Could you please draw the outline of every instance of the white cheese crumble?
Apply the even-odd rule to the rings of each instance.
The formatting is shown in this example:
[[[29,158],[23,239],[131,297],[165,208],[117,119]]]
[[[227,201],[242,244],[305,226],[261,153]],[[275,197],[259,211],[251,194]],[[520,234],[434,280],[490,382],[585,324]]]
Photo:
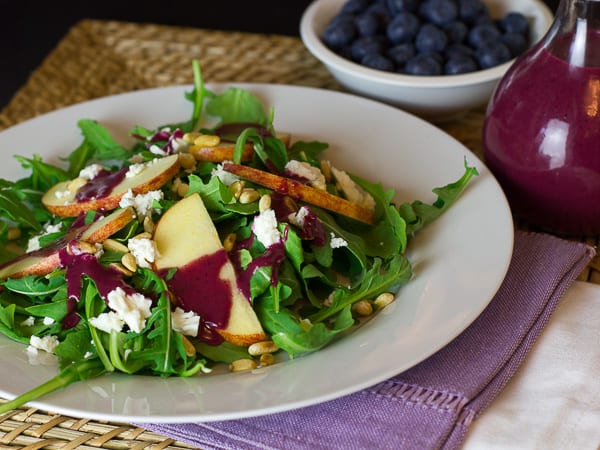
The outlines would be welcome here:
[[[125,323],[114,311],[109,311],[111,312],[102,313],[96,317],[89,318],[90,325],[107,333],[111,333],[113,331],[117,332],[121,331]]]
[[[155,144],[150,146],[149,151],[155,155],[164,156],[166,155],[166,153],[162,148]]]
[[[39,250],[41,248],[39,240],[42,237],[49,234],[59,232],[61,229],[61,224],[52,225],[49,222],[44,225],[43,231],[39,234],[30,238],[27,246],[26,253]]]
[[[153,240],[146,238],[133,238],[128,240],[127,246],[131,253],[135,258],[137,265],[144,268],[151,268],[151,265],[159,254],[156,244]]]
[[[200,322],[200,316],[192,311],[185,311],[178,307],[171,313],[172,328],[176,331],[184,335],[193,336],[197,336],[197,334]]]
[[[285,166],[285,171],[286,171],[303,179],[306,179],[309,185],[321,190],[326,190],[326,181],[324,176],[320,169],[309,164],[309,163],[296,160],[290,160]]]
[[[126,178],[132,178],[138,175],[146,169],[147,165],[144,163],[134,163],[129,166],[127,171],[125,175]]]
[[[148,193],[134,195],[132,190],[130,188],[122,197],[119,203],[119,207],[125,208],[130,206],[134,208],[139,216],[148,216],[152,211],[152,205],[154,200],[161,201],[164,197],[162,190],[157,190],[146,192]]]
[[[152,301],[139,293],[127,294],[122,288],[118,287],[109,292],[107,296],[107,302],[109,307],[126,323],[132,332],[140,332],[145,327],[146,321],[145,319],[149,317]]]
[[[229,186],[235,182],[241,180],[238,176],[223,169],[223,164],[219,164],[212,170],[211,175],[213,177],[218,177],[224,185]]]
[[[289,216],[290,223],[291,223],[295,225],[300,228],[303,228],[305,219],[306,217],[310,212],[309,208],[305,206],[303,206],[299,208],[299,209],[294,215],[294,213]]]
[[[255,217],[252,227],[252,230],[259,241],[267,248],[281,240],[281,235],[277,227],[277,221],[274,210],[269,208]]]
[[[347,200],[367,209],[374,210],[375,206],[375,202],[371,195],[363,189],[356,183],[351,178],[345,171],[338,169],[331,165],[330,166],[333,174]]]
[[[337,237],[333,232],[331,233],[330,234],[330,247],[333,249],[344,247],[348,245],[347,241],[340,237]]]
[[[21,325],[24,326],[33,326],[35,322],[35,318],[33,316],[29,316],[28,318],[21,322]]]
[[[102,166],[98,164],[90,164],[81,170],[79,174],[79,177],[87,180],[91,180],[95,178],[103,169],[103,166]]]
[[[33,335],[30,338],[30,343],[29,347],[36,350],[30,350],[29,348],[27,349],[34,352],[37,350],[41,350],[45,351],[49,353],[53,353],[55,348],[59,343],[58,337],[51,335],[40,337]]]
[[[55,320],[53,318],[49,317],[44,317],[43,322],[44,325],[51,325],[55,323]]]

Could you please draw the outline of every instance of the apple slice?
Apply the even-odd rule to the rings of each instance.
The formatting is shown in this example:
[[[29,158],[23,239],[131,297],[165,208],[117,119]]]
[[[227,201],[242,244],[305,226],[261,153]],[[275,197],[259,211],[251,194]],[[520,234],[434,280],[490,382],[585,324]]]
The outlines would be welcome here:
[[[35,251],[24,254],[0,266],[0,279],[13,278],[19,278],[29,275],[44,275],[49,273],[60,266],[60,261],[59,252],[63,249],[73,240],[81,240],[93,244],[103,241],[127,225],[135,216],[133,209],[130,207],[122,209],[119,209],[97,221],[90,225],[86,225],[72,230],[64,236],[48,246]]]
[[[255,183],[273,190],[281,194],[289,196],[297,200],[312,204],[323,208],[355,219],[368,224],[373,224],[375,219],[373,210],[364,207],[338,196],[333,195],[323,190],[306,185],[294,180],[251,167],[229,162],[223,163],[223,170],[230,172]]]
[[[209,324],[224,339],[232,344],[246,346],[266,339],[266,336],[250,302],[239,289],[233,265],[230,261],[218,235],[217,231],[199,195],[195,193],[178,202],[165,212],[156,225],[153,238],[159,254],[154,263],[157,272],[172,268],[178,269],[167,283],[183,309],[193,311],[200,315],[204,324]]]
[[[170,180],[178,173],[180,166],[178,155],[172,155],[161,158],[145,163],[146,167],[134,176],[126,177],[113,188],[107,196],[81,201],[75,199],[77,189],[68,189],[72,181],[67,181],[59,183],[46,192],[42,199],[44,206],[53,214],[63,217],[73,217],[91,210],[112,210],[118,207],[122,197],[130,188],[134,194],[142,194],[160,188]],[[94,183],[93,179],[87,183]]]

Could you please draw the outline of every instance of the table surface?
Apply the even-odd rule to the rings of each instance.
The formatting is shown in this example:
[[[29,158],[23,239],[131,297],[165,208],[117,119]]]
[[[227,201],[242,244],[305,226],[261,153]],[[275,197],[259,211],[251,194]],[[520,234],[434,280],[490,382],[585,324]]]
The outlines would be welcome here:
[[[218,31],[185,27],[98,20],[84,20],[75,24],[0,113],[0,130],[41,114],[72,104],[108,95],[153,87],[192,83],[190,65],[191,59],[199,59],[206,82],[257,82],[302,85],[344,91],[317,59],[311,56],[297,37],[268,34]],[[50,443],[90,444],[98,448],[192,448],[187,445],[131,425],[73,418],[24,407],[0,417],[0,443],[9,446],[33,445],[37,448]],[[483,121],[483,110],[469,112],[460,118],[437,125],[455,138],[481,157],[481,128]],[[580,276],[580,280],[600,284],[600,257],[596,256]],[[570,237],[597,247],[599,236]],[[525,224],[517,223],[520,228],[527,228]]]

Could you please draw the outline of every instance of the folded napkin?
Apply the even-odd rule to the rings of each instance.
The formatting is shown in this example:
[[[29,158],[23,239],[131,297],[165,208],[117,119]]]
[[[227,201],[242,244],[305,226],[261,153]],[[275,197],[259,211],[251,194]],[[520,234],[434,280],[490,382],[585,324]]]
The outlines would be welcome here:
[[[356,393],[324,403],[287,412],[231,421],[178,424],[137,424],[145,428],[204,449],[440,449],[455,449],[461,446],[471,423],[497,396],[521,364],[565,292],[593,256],[594,250],[585,244],[563,240],[549,235],[516,231],[512,261],[503,284],[486,309],[466,330],[445,347],[418,365],[388,380]]]

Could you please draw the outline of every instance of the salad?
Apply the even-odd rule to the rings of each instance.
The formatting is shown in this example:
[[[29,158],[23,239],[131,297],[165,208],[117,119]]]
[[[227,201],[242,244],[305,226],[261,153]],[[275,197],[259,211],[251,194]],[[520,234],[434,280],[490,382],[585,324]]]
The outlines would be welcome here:
[[[201,376],[223,363],[235,372],[272,364],[279,354],[292,359],[316,351],[353,329],[395,299],[399,288],[413,276],[405,251],[411,237],[452,205],[478,171],[466,165],[462,178],[434,191],[438,199],[431,204],[417,202],[393,204],[394,192],[377,183],[349,173],[323,157],[328,144],[317,141],[297,141],[272,125],[276,111],[266,109],[251,92],[233,86],[217,94],[204,86],[198,62],[193,61],[194,89],[185,96],[193,105],[191,120],[150,129],[138,124],[130,132],[136,144],[126,148],[115,141],[105,127],[90,117],[77,122],[83,138],[81,144],[64,158],[63,166],[47,163],[39,157],[15,156],[30,175],[16,181],[0,180],[0,240],[0,332],[23,345],[31,355],[55,354],[60,370],[56,377],[0,406],[0,414],[80,380],[114,372],[162,376]]]

